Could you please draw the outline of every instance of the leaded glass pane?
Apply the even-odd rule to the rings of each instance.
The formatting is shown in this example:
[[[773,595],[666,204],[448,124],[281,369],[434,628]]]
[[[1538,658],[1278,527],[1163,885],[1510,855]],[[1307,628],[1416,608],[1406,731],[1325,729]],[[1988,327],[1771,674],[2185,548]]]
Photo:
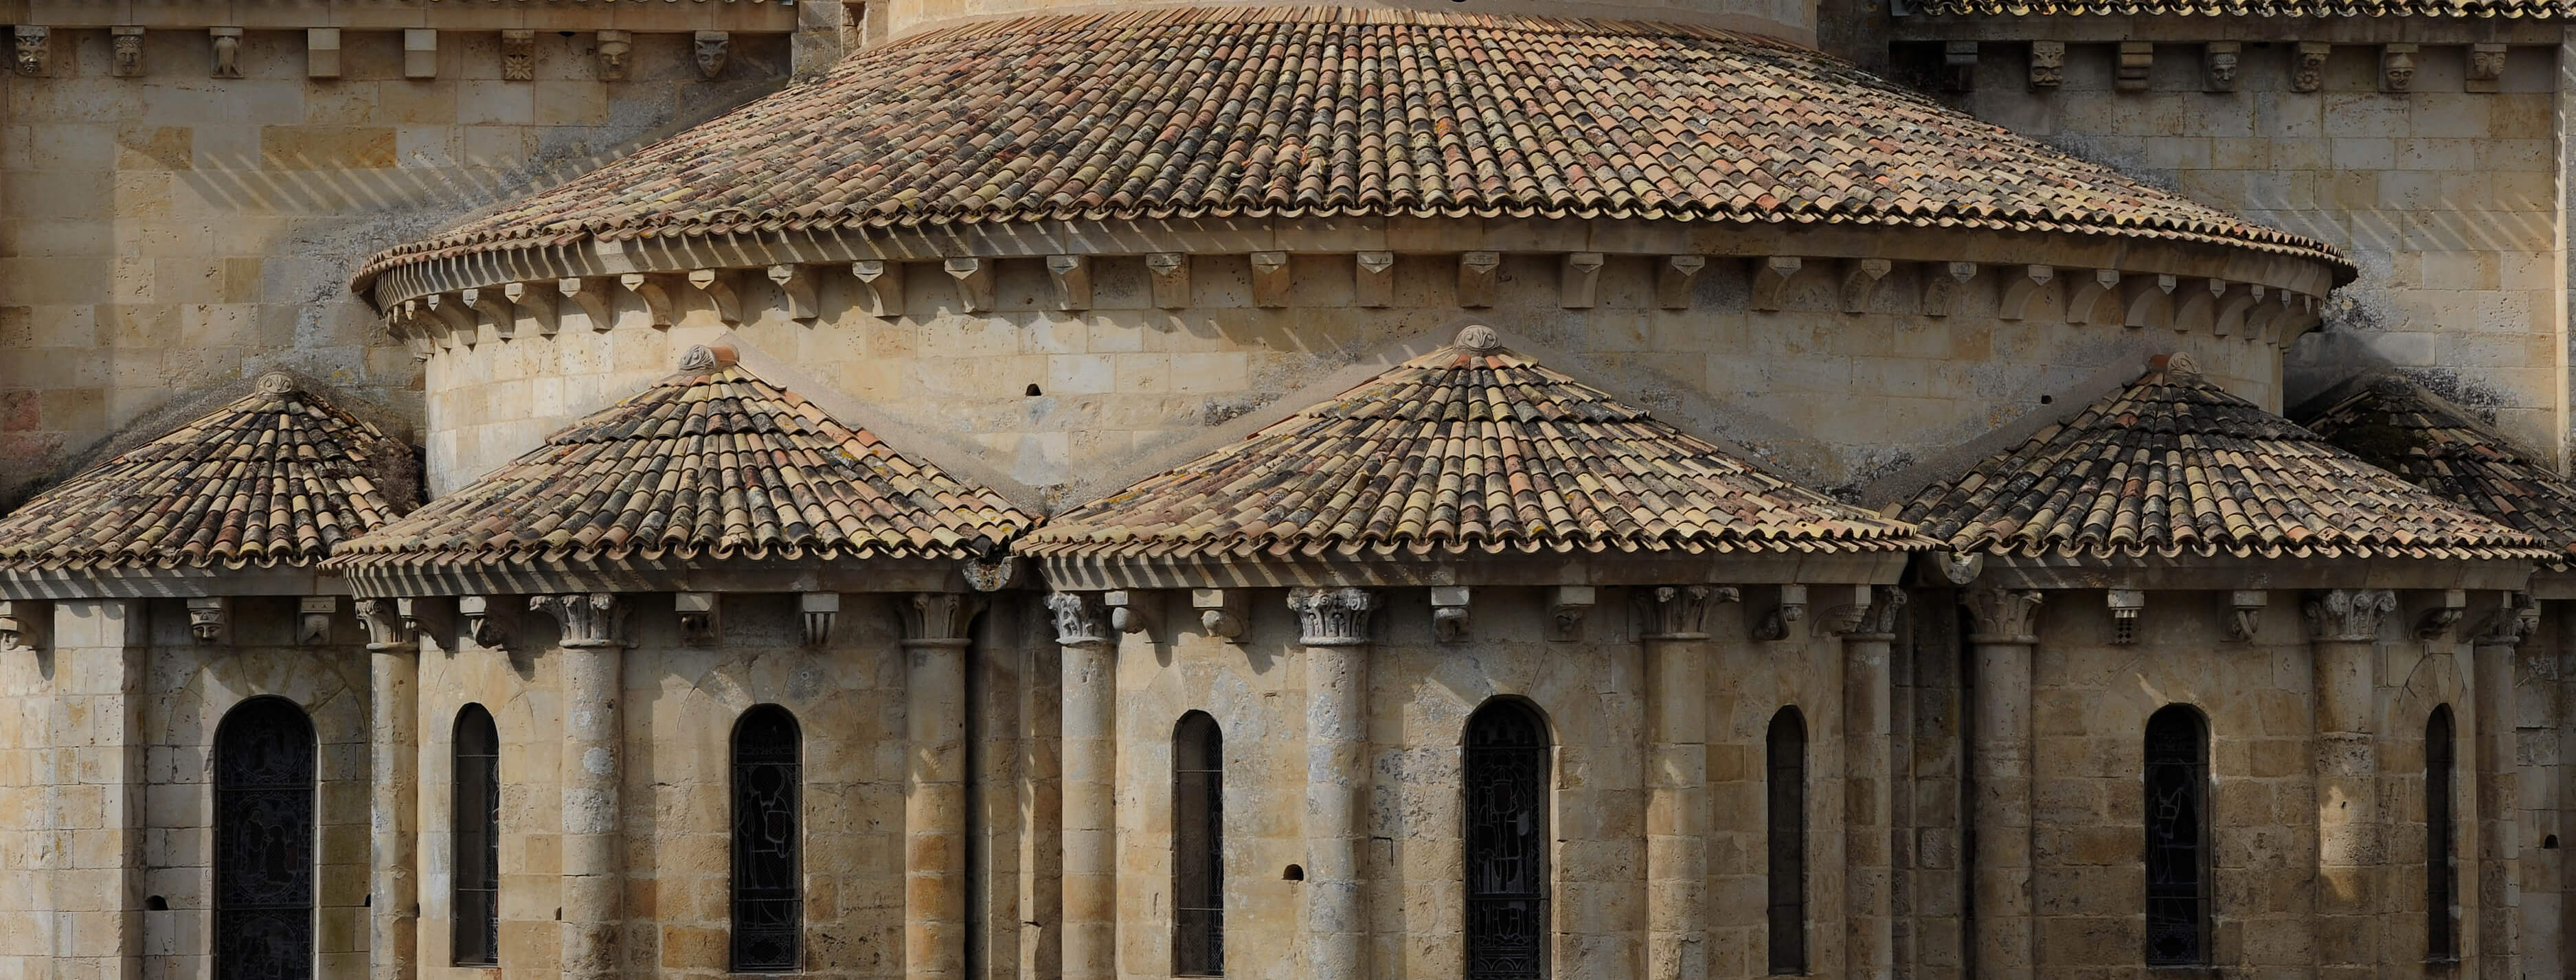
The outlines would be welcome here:
[[[479,705],[469,705],[460,711],[455,729],[454,754],[453,830],[454,846],[452,952],[455,965],[488,966],[497,964],[499,856],[498,814],[500,798],[497,730],[489,713]]]
[[[1805,732],[1801,715],[1793,706],[1776,713],[1767,737],[1768,865],[1768,964],[1770,974],[1803,974],[1807,968],[1806,911]]]
[[[1549,742],[1543,723],[1530,708],[1511,701],[1491,702],[1470,718],[1465,756],[1467,977],[1471,980],[1537,980],[1546,976],[1549,929],[1547,795],[1549,791]]]
[[[801,871],[799,860],[800,731],[791,714],[775,706],[760,706],[747,711],[735,727],[733,775],[734,804],[732,961],[737,972],[790,972],[799,968],[799,935],[801,927]]]
[[[2146,957],[2150,965],[2199,965],[2207,962],[2210,884],[2205,813],[2208,776],[2205,726],[2196,711],[2175,705],[2159,711],[2148,722],[2144,770],[2146,857]]]
[[[235,708],[220,725],[216,741],[215,899],[217,907],[214,972],[216,980],[305,980],[313,976],[315,736],[302,710],[284,698],[254,698]]]

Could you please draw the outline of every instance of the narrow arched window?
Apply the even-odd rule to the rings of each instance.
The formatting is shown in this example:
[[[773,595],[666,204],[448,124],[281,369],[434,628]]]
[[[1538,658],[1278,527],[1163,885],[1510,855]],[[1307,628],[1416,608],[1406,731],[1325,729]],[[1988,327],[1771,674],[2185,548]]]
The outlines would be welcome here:
[[[2457,891],[2456,842],[2452,803],[2455,756],[2453,715],[2448,705],[2436,706],[2427,724],[2425,738],[2425,807],[2427,895],[2427,959],[2456,960],[2459,954],[2456,920]]]
[[[738,972],[790,972],[800,968],[801,872],[799,857],[799,802],[801,775],[801,733],[791,713],[773,704],[748,709],[736,723],[733,740],[732,969]]]
[[[2144,799],[2147,963],[2151,965],[2202,965],[2208,963],[2211,883],[2208,813],[2208,732],[2202,715],[2190,706],[2172,705],[2157,711],[2147,722],[2144,759]]]
[[[1185,713],[1175,727],[1173,750],[1172,853],[1174,909],[1173,974],[1183,976],[1221,976],[1223,972],[1224,887],[1222,821],[1222,733],[1215,719],[1202,711]]]
[[[309,980],[314,974],[315,733],[303,710],[284,698],[258,696],[235,706],[218,726],[215,747],[215,980]]]
[[[1544,721],[1528,704],[1494,699],[1480,708],[1468,719],[1465,750],[1466,974],[1468,980],[1538,980],[1546,975],[1549,927],[1548,796],[1550,789],[1550,742]]]
[[[1768,970],[1773,975],[1806,973],[1808,964],[1806,928],[1806,732],[1800,712],[1794,707],[1784,707],[1774,715],[1767,734]]]
[[[452,959],[455,966],[492,966],[498,963],[499,807],[500,798],[498,734],[491,714],[479,704],[469,704],[458,712],[453,733],[453,805],[452,809],[453,875]]]

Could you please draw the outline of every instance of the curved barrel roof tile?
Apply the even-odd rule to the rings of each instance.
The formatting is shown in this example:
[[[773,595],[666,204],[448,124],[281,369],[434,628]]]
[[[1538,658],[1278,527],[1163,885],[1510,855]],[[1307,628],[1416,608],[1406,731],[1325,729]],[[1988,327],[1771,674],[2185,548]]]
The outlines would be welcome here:
[[[2330,394],[2308,427],[2341,448],[2483,515],[2576,554],[2576,484],[2557,475],[2547,464],[2440,396],[2394,373],[2376,372]]]
[[[2380,17],[2403,16],[2438,18],[2564,18],[2570,7],[2559,0],[2061,0],[1926,0],[1913,6],[1916,13],[1932,16],[2048,16],[2060,15],[2151,16],[2171,15],[2282,18]]]
[[[2232,245],[2346,264],[2325,244],[2230,215],[1980,121],[1812,51],[1726,31],[1663,24],[1334,8],[1219,8],[1022,18],[941,30],[855,55],[826,79],[771,95],[558,187],[371,258],[356,277],[360,287],[386,269],[447,256],[594,242],[1023,221],[1358,215],[1606,217],[1740,223],[1849,223],[2129,236]]]

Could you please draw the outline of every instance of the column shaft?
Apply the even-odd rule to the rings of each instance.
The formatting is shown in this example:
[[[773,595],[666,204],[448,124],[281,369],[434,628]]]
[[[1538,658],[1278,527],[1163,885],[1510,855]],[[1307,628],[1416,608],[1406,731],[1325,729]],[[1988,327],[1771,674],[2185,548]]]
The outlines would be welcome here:
[[[2029,980],[2034,974],[2031,878],[2032,736],[2030,708],[2033,643],[1980,638],[1974,642],[1974,719],[1971,744],[1974,797],[1972,804],[1974,856],[1972,892],[1977,976],[2000,980]]]
[[[614,977],[621,973],[624,882],[620,804],[622,748],[621,698],[622,652],[616,645],[564,648],[558,653],[563,689],[564,756],[561,771],[563,913],[561,967],[565,980]]]
[[[2338,590],[2311,595],[2302,606],[2310,627],[2313,682],[2314,760],[2318,846],[2314,909],[2319,980],[2375,976],[2382,960],[2379,873],[2383,855],[2378,815],[2374,737],[2376,636],[2383,617],[2395,608],[2394,595],[2384,590]]]
[[[1116,973],[1115,653],[1104,632],[1094,630],[1062,644],[1063,838],[1063,975],[1066,980],[1108,980]]]
[[[1361,818],[1367,793],[1365,695],[1368,661],[1365,645],[1306,646],[1308,745],[1306,827],[1308,858],[1304,888],[1313,961],[1307,975],[1315,980],[1364,980],[1368,975],[1364,859],[1365,829]]]
[[[1647,918],[1647,976],[1662,980],[1700,980],[1708,975],[1707,835],[1709,807],[1707,781],[1708,658],[1705,635],[1650,637],[1644,641],[1649,676],[1646,834]]]
[[[1844,636],[1845,818],[1846,976],[1852,980],[1889,980],[1893,976],[1892,859],[1892,791],[1890,654],[1893,636],[1883,632],[1854,632]]]
[[[2516,812],[2521,796],[2521,781],[2516,759],[2517,735],[2513,688],[2517,645],[2524,630],[2496,630],[2478,638],[2473,648],[2474,734],[2478,785],[2475,800],[2479,824],[2480,851],[2475,879],[2480,911],[2477,934],[2481,961],[2476,976],[2490,980],[2521,980],[2519,823]]]
[[[370,777],[370,972],[374,980],[409,980],[417,970],[416,925],[418,907],[415,852],[418,749],[417,649],[394,643],[370,643]]]
[[[964,970],[966,889],[965,844],[966,639],[905,639],[907,728],[910,745],[905,812],[906,842],[905,955],[907,980],[947,980],[961,976]]]

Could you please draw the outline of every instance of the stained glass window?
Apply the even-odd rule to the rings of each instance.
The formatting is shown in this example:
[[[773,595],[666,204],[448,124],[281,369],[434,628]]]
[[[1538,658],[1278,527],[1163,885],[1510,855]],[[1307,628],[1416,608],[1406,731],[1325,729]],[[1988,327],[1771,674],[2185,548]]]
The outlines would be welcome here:
[[[783,708],[765,704],[746,711],[735,726],[733,752],[733,787],[732,968],[738,972],[792,972],[800,968],[801,872],[799,857],[799,797],[801,777],[801,732],[793,716]]]
[[[1466,976],[1471,980],[1537,980],[1546,976],[1549,927],[1547,799],[1550,789],[1550,741],[1543,721],[1529,705],[1498,699],[1480,708],[1468,720],[1465,752]]]
[[[2448,705],[2436,707],[2427,723],[2425,742],[2426,769],[2424,778],[2427,879],[2427,958],[2435,960],[2453,960],[2459,957],[2456,923],[2457,883],[2454,816],[2452,804],[2455,754],[2453,717]]]
[[[1223,972],[1224,886],[1222,816],[1222,733],[1216,721],[1205,712],[1191,711],[1176,724],[1173,749],[1173,889],[1174,895],[1173,974],[1184,976],[1221,976]]]
[[[1806,928],[1806,734],[1801,713],[1794,707],[1785,707],[1775,714],[1767,733],[1768,867],[1768,964],[1771,975],[1805,974],[1808,966]]]
[[[453,964],[463,966],[497,965],[499,857],[498,819],[500,800],[497,729],[489,712],[479,705],[469,704],[458,713],[454,728],[453,751],[454,778],[452,824],[454,847],[452,945]]]
[[[302,710],[284,698],[260,697],[241,702],[219,724],[215,748],[215,980],[309,980],[313,975],[314,925],[315,730]]]
[[[2148,720],[2144,760],[2144,813],[2146,856],[2146,958],[2149,965],[2202,965],[2208,962],[2210,905],[2209,829],[2207,825],[2208,743],[2206,724],[2197,709],[2175,704],[2158,711]]]

